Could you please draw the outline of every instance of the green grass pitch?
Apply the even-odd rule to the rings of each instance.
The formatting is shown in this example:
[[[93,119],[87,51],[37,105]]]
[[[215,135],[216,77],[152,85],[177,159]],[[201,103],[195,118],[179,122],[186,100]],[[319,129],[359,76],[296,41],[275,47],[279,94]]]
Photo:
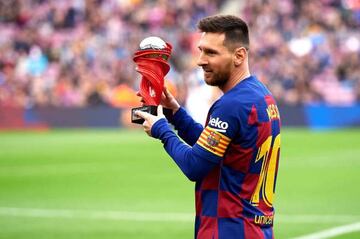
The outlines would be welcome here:
[[[140,130],[129,131],[114,129],[110,130],[55,130],[47,132],[14,132],[0,133],[0,238],[53,239],[96,239],[117,238],[132,239],[193,238],[194,184],[186,179],[162,148],[161,143],[148,137]],[[281,158],[275,197],[276,212],[274,229],[276,238],[285,239],[308,234],[339,226],[360,222],[360,129],[341,130],[328,132],[313,132],[303,129],[291,129],[285,128],[282,132]],[[351,232],[334,238],[360,238],[360,232]]]

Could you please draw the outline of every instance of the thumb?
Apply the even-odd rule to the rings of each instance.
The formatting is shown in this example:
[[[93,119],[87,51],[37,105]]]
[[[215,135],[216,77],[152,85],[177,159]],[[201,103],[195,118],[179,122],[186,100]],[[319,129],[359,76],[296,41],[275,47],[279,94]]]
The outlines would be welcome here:
[[[135,111],[135,114],[140,117],[144,119],[145,120],[147,120],[149,118],[150,114],[146,112],[143,112],[139,110]]]
[[[163,106],[161,105],[159,105],[157,109],[157,116],[163,117],[164,116],[163,111]]]

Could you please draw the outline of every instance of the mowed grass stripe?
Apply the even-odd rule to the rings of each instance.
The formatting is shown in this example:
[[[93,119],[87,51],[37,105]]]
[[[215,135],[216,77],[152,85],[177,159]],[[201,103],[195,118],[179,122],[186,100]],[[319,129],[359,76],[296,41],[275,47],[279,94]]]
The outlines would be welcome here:
[[[73,208],[77,215],[81,214],[84,218],[49,218],[16,216],[0,215],[0,238],[43,238],[44,232],[49,233],[56,239],[83,238],[124,238],[131,239],[154,238],[192,238],[193,234],[194,184],[188,181],[164,151],[160,142],[150,138],[141,131],[125,131],[124,130],[64,130],[41,133],[28,132],[22,133],[0,133],[0,207],[4,208],[62,210],[69,210]],[[360,207],[357,200],[360,196],[357,185],[360,185],[360,151],[360,129],[325,132],[313,132],[302,129],[283,129],[282,134],[281,158],[275,198],[276,213],[274,230],[277,239],[296,237],[359,221]],[[98,219],[94,220],[86,220],[88,212],[129,212],[138,215],[149,212],[176,214],[186,212],[189,221],[147,221]],[[349,238],[360,238],[359,233],[353,232]]]
[[[52,209],[30,208],[16,208],[0,207],[0,215],[3,216],[26,217],[45,218],[60,218],[81,219],[98,220],[143,221],[164,221],[187,222],[194,222],[194,213],[164,212],[140,212],[118,211],[102,211],[86,210],[64,209]],[[349,222],[360,221],[360,215],[277,215],[276,220],[281,223],[324,223],[345,223]]]
[[[0,169],[0,177],[24,177],[41,176],[45,177],[47,176],[63,174],[63,175],[70,174],[79,174],[111,172],[119,172],[125,169],[120,165],[122,164],[117,165],[113,165],[110,169],[108,165],[101,163],[94,163],[96,162],[88,163],[78,163],[56,164],[40,164],[36,165],[16,166],[2,166]]]

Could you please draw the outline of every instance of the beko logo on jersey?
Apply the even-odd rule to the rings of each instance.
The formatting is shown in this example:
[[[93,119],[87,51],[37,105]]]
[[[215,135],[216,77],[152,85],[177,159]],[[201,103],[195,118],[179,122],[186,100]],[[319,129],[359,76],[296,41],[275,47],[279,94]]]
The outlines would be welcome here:
[[[223,121],[221,121],[218,117],[216,118],[211,118],[209,122],[209,126],[210,125],[216,128],[217,131],[222,132],[226,132],[226,130],[228,127],[228,123]]]

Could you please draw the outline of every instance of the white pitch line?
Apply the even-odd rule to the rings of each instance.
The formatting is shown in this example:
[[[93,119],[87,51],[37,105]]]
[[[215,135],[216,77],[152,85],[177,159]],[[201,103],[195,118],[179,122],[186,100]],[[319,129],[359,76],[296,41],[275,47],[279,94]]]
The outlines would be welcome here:
[[[315,223],[320,224],[339,223],[347,223],[356,221],[360,221],[360,215],[328,215],[324,214],[320,215],[312,214],[307,214],[305,215],[275,215],[275,222],[288,223],[308,223],[310,224]]]
[[[0,215],[8,216],[23,217],[46,218],[61,218],[84,219],[107,220],[141,221],[166,221],[187,222],[191,222],[195,219],[192,214],[184,213],[170,213],[136,212],[114,211],[105,211],[83,210],[57,209],[45,209],[23,208],[7,208],[2,207],[0,210]]]
[[[56,209],[47,209],[25,208],[0,207],[0,216],[28,217],[39,218],[59,218],[82,219],[100,220],[145,221],[161,221],[184,222],[194,222],[194,214],[192,213],[159,212],[132,212],[111,210],[107,211],[91,210]],[[326,223],[347,223],[355,221],[360,221],[360,215],[276,215],[275,220],[276,223]]]
[[[342,235],[354,232],[360,231],[360,222],[355,223],[342,226],[332,228],[324,230],[319,232],[306,235],[299,237],[298,237],[292,239],[326,239],[341,235]]]

